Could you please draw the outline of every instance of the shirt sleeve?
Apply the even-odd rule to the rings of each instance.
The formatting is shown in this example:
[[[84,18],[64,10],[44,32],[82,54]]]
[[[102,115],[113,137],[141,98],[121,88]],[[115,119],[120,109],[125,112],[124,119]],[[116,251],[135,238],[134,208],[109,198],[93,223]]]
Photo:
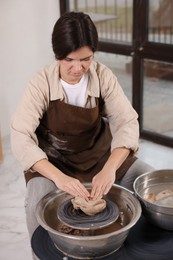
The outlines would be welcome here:
[[[35,132],[36,128],[37,128],[45,110],[48,105],[49,99],[49,89],[47,80],[43,73],[38,73],[28,84],[20,103],[17,108],[11,120],[11,125],[10,123],[11,131],[11,147],[14,155],[21,165],[24,171],[26,171],[32,167],[36,162],[47,157],[43,150],[39,148],[37,138]]]
[[[132,106],[130,102],[124,93],[122,88],[119,83],[116,77],[108,67],[103,67],[100,71],[100,76],[101,94],[104,101],[104,109],[105,117],[108,119],[111,132],[113,138],[111,145],[111,151],[115,148],[124,147],[129,149],[135,152],[138,150],[139,134],[139,130],[138,115]]]

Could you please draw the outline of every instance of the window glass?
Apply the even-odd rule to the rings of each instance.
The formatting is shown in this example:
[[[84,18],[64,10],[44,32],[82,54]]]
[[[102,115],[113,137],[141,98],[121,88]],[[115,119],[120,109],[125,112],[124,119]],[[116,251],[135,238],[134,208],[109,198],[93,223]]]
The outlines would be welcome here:
[[[123,90],[131,103],[132,103],[132,75],[131,70],[132,58],[128,56],[113,54],[102,52],[98,52],[93,56],[95,56],[95,60],[100,62],[104,64],[112,70],[114,74],[117,78]]]
[[[155,0],[150,0],[149,3],[149,41],[162,43],[167,44],[173,44],[173,1],[171,0],[159,0],[161,1]]]
[[[173,64],[169,63],[151,60],[144,60],[144,79],[143,114],[143,128],[146,130],[170,137],[173,137]]]
[[[94,22],[97,28],[100,40],[102,39],[110,41],[130,43],[132,42],[132,13],[133,7],[132,9],[133,0],[101,0],[97,1],[89,0],[73,0],[69,1],[69,11],[82,11],[89,14],[91,18]]]

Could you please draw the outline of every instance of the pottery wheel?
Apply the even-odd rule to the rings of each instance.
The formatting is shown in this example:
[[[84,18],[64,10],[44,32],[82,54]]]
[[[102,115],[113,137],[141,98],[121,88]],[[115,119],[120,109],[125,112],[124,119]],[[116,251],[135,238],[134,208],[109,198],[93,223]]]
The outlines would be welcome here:
[[[57,216],[60,221],[64,224],[72,228],[77,229],[89,230],[94,229],[99,229],[107,226],[115,222],[119,216],[119,210],[117,205],[111,201],[107,199],[105,199],[106,203],[106,207],[102,212],[95,214],[97,215],[91,216],[87,215],[79,209],[74,209],[70,199],[65,201],[58,207],[57,212]]]

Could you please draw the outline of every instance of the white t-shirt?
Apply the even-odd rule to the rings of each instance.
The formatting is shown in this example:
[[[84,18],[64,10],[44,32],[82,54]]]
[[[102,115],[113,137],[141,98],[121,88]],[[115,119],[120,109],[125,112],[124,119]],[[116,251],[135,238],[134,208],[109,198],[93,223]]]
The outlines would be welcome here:
[[[68,99],[68,103],[72,105],[80,106],[81,107],[85,107],[86,99],[86,90],[88,82],[88,73],[84,74],[80,81],[76,84],[72,85],[73,84],[69,84],[61,79],[61,83],[64,89]]]

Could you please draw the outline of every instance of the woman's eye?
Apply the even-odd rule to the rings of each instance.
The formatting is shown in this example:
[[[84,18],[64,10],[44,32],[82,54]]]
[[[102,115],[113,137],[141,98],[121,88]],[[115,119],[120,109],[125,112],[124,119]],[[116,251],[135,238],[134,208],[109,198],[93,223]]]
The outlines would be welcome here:
[[[69,62],[73,60],[69,58],[65,58],[65,61]]]
[[[89,61],[91,61],[89,60],[93,57],[91,56],[87,57],[79,60],[81,61],[79,62],[84,62],[87,61],[85,62]],[[68,57],[67,57],[63,59],[67,62],[70,62],[75,61],[75,60]],[[77,60],[76,59],[76,61],[77,61]]]
[[[90,56],[85,58],[80,61],[90,61],[93,57],[93,55]]]
[[[90,57],[83,59],[81,60],[83,61],[89,61],[90,59]]]

